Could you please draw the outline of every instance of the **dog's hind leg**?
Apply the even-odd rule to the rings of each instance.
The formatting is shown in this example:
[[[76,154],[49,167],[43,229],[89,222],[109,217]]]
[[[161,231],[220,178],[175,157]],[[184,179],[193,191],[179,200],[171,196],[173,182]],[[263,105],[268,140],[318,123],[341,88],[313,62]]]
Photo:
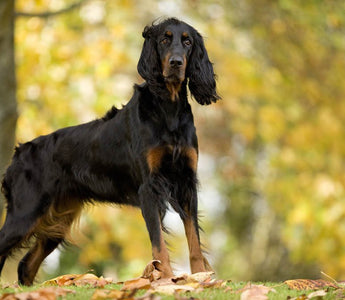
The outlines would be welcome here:
[[[51,205],[47,211],[38,221],[31,234],[36,237],[35,244],[23,258],[18,267],[18,279],[20,284],[27,285],[32,285],[35,277],[40,266],[43,261],[53,250],[57,248],[60,243],[68,238],[71,225],[80,214],[82,207],[82,202],[72,199],[66,199],[57,201]]]
[[[33,247],[29,251],[22,259],[19,264],[18,269],[18,279],[20,284],[28,286],[32,285],[35,277],[40,266],[43,260],[59,245],[62,240],[58,239],[41,238],[37,239]]]
[[[7,212],[5,222],[0,231],[0,256],[6,256],[10,254],[12,250],[21,246],[22,243],[30,237],[32,229],[33,229],[38,219],[46,212],[50,205],[52,200],[48,192],[42,190],[42,185],[31,177],[29,179],[27,172],[22,171],[21,169],[15,172],[13,166],[10,166],[3,181],[2,188],[3,191],[7,200]]]
[[[12,211],[8,211],[4,225],[0,232],[0,273],[8,256],[16,249],[21,247],[24,242],[28,240],[31,235],[32,230],[37,220],[35,209],[23,215],[21,214],[15,214],[14,215]]]
[[[25,240],[31,235],[31,231],[38,217],[36,214],[35,210],[32,210],[23,214],[8,212],[6,218],[5,223],[3,227],[0,232],[0,256],[5,257],[9,255],[13,250],[20,247]]]

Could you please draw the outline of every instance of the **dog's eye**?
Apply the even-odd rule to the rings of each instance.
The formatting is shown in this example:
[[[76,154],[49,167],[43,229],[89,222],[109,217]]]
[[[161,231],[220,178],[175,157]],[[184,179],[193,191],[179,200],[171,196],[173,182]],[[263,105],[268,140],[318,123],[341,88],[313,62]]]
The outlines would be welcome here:
[[[167,44],[169,40],[167,39],[169,38],[164,38],[159,42],[162,44]]]
[[[192,43],[190,39],[185,39],[183,42],[185,46],[191,46]]]

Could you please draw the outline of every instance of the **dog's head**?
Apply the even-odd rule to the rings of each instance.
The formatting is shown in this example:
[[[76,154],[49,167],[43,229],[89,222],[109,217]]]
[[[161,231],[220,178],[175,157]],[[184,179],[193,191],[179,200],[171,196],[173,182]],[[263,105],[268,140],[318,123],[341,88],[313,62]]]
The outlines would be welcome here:
[[[191,92],[196,101],[201,104],[209,104],[217,101],[220,97],[217,95],[215,77],[212,64],[209,60],[207,52],[205,48],[202,36],[191,26],[174,18],[170,18],[157,24],[145,27],[143,34],[145,40],[140,58],[138,64],[138,72],[148,83],[153,85],[158,82],[163,82],[170,93],[172,100],[178,98],[178,93],[183,82],[188,78],[188,85]]]

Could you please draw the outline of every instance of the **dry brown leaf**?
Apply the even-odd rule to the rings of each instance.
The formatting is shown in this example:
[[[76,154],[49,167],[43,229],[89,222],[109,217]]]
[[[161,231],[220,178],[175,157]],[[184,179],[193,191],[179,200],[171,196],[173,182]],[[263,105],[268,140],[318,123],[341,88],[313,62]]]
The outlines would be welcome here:
[[[43,281],[43,285],[53,285],[64,286],[71,285],[68,283],[72,281],[79,275],[77,274],[65,274],[67,275],[62,275],[44,282]]]
[[[175,293],[182,292],[186,292],[195,291],[195,288],[192,287],[188,285],[183,285],[171,284],[169,285],[162,285],[155,287],[154,292],[161,293],[169,295],[174,295]]]
[[[149,263],[148,263],[143,272],[143,273],[141,277],[149,279],[150,281],[154,281],[160,279],[161,277],[162,272],[161,271],[161,262],[158,260],[153,260]]]
[[[313,292],[308,295],[304,294],[294,298],[288,297],[289,300],[307,300],[315,298],[319,299],[323,299],[324,298],[322,297],[327,295],[327,292],[323,290],[320,290]],[[336,299],[338,299],[337,297]]]
[[[313,292],[308,295],[307,298],[307,299],[311,299],[317,297],[322,297],[327,295],[326,291],[322,290],[318,290],[318,291]]]
[[[288,280],[283,283],[287,284],[290,289],[299,290],[316,290],[321,289],[327,287],[338,288],[340,287],[336,284],[332,282],[321,279],[316,280],[304,279],[297,279],[293,280]]]
[[[94,293],[91,299],[92,300],[115,299],[113,300],[133,300],[135,299],[134,296],[136,292],[136,290],[132,291],[125,291],[113,290],[97,289]]]
[[[161,300],[161,297],[159,295],[151,293],[149,290],[148,292],[144,294],[144,295],[140,297],[136,297],[135,300]]]
[[[172,278],[161,278],[161,279],[151,282],[151,287],[153,290],[157,287],[163,285],[171,285],[175,284],[172,280]]]
[[[216,288],[225,287],[226,283],[226,281],[222,280],[212,280],[208,282],[204,282],[200,283],[201,287],[206,288]]]
[[[1,288],[1,289],[5,289],[10,288],[17,289],[21,287],[19,285],[16,281],[15,283],[7,284],[2,285]]]
[[[161,262],[157,260],[152,260],[145,268],[141,277],[126,281],[125,281],[121,290],[123,291],[128,290],[149,289],[148,294],[156,293],[160,293],[172,295],[181,292],[200,290],[211,287],[220,287],[226,283],[221,280],[216,280],[212,279],[213,272],[202,272],[189,275],[186,274],[169,278],[161,278]],[[145,299],[149,299],[147,295],[145,295]]]
[[[97,277],[96,275],[92,274],[83,274],[75,278],[73,283],[75,286],[79,286],[90,285],[94,287],[99,287],[103,288],[106,285],[112,283],[112,279],[110,278]]]
[[[203,282],[210,281],[215,273],[212,271],[210,272],[200,272],[192,274],[188,276],[188,281],[191,282]]]
[[[268,299],[268,298],[267,294],[272,291],[272,292],[276,292],[275,291],[273,288],[267,287],[263,285],[254,285],[250,283],[248,283],[244,288],[239,291],[242,291],[240,298],[242,300],[264,300]]]
[[[90,285],[94,287],[103,287],[107,284],[113,283],[111,278],[109,278],[97,277],[96,275],[88,273],[84,274],[69,274],[60,276],[44,282],[43,285],[47,285],[68,286],[72,285],[79,286]]]
[[[197,289],[198,288],[218,288],[223,286],[227,283],[225,282],[227,281],[211,279],[215,272],[201,272],[189,275],[186,274],[178,276],[171,278],[171,281],[179,285],[187,285]]]
[[[138,278],[137,278],[125,281],[123,287],[122,286],[121,290],[133,290],[144,289],[148,289],[151,287],[151,283],[149,279],[140,277]]]
[[[58,298],[56,297],[64,296],[69,293],[76,293],[73,291],[68,289],[64,289],[59,287],[46,287],[48,288],[44,288],[34,291],[30,292],[12,293],[3,294],[0,299],[1,300],[54,300]]]
[[[183,274],[181,275],[175,276],[171,278],[168,279],[170,280],[174,283],[178,284],[182,284],[182,285],[187,283],[189,275],[187,274]]]

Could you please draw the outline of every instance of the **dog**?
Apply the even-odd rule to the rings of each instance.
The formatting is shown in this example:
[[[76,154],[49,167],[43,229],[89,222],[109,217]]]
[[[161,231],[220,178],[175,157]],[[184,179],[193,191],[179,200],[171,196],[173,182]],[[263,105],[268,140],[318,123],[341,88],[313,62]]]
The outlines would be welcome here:
[[[188,243],[191,273],[206,271],[212,269],[201,251],[198,220],[197,178],[198,142],[191,107],[188,101],[187,87],[194,98],[200,105],[208,105],[220,99],[217,93],[215,75],[201,36],[193,27],[175,18],[169,18],[145,27],[143,32],[144,42],[137,68],[138,72],[145,81],[140,85],[134,85],[134,93],[130,101],[120,110],[113,106],[103,117],[81,125],[64,128],[16,147],[12,161],[5,174],[2,183],[2,190],[7,202],[7,215],[0,233],[0,272],[6,259],[15,249],[31,244],[30,248],[18,265],[18,282],[23,285],[32,285],[40,264],[57,246],[66,240],[72,225],[86,203],[101,202],[135,206],[140,208],[145,221],[152,247],[153,259],[161,261],[162,278],[173,276],[167,248],[163,236],[164,227],[163,220],[169,204],[179,215],[183,222]]]

